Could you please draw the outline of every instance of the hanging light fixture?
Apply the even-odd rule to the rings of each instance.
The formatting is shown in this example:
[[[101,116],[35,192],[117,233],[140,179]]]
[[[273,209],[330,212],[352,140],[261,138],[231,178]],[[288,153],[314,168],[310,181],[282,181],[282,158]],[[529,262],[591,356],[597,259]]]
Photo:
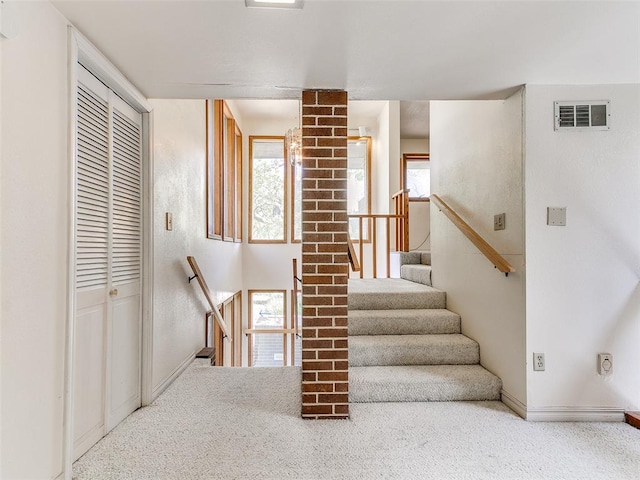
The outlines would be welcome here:
[[[285,137],[285,148],[290,163],[294,166],[302,164],[302,129],[299,127],[295,127],[287,130]],[[302,103],[300,100],[299,105],[299,111],[298,122],[300,126],[302,119]]]

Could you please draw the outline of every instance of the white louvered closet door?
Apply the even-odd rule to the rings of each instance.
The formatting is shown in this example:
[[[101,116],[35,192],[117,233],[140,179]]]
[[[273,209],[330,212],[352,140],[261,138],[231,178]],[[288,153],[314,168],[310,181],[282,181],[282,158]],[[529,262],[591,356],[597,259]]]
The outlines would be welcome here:
[[[141,291],[141,267],[142,241],[141,116],[84,68],[79,66],[77,122],[76,207],[76,302],[74,408],[74,458],[78,457],[140,405]]]

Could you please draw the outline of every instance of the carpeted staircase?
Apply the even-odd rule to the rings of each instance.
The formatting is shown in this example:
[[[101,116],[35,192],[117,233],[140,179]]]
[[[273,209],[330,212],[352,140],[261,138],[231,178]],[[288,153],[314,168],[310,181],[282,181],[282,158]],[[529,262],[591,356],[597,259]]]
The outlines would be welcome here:
[[[430,267],[422,263],[422,255],[416,263],[402,266],[416,265],[417,269],[404,270],[404,278],[415,278],[416,282],[403,279],[350,279],[349,285],[349,377],[351,402],[409,402],[471,400],[500,400],[501,380],[480,365],[479,346],[475,341],[461,334],[460,316],[446,309],[446,293],[430,286]]]
[[[414,252],[399,252],[401,269],[400,272],[400,277],[410,281],[430,286],[432,285],[431,280],[431,255],[429,251],[416,251]]]

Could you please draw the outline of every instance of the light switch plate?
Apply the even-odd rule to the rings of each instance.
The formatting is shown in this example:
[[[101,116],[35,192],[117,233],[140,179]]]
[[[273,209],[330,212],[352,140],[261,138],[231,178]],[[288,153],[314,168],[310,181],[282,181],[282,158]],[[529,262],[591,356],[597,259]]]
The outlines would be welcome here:
[[[505,212],[500,214],[494,215],[494,231],[500,230],[504,230],[506,227],[506,216]]]
[[[172,231],[173,229],[173,222],[172,215],[170,212],[166,212],[165,216],[166,224],[166,230],[168,231]]]
[[[552,226],[566,226],[566,207],[547,207],[547,225]]]

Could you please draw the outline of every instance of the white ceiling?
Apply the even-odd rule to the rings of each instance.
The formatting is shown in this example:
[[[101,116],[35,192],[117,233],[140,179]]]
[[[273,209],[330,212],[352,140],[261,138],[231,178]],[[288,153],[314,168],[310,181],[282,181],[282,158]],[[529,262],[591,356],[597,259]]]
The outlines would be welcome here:
[[[161,1],[53,1],[55,6],[119,68],[148,98],[299,98],[301,88],[347,89],[350,100],[416,100],[504,98],[522,84],[640,83],[640,2],[569,2],[509,1],[505,2],[306,0],[302,10],[246,9],[243,0]],[[423,112],[426,104],[401,103],[405,117],[415,110]]]

